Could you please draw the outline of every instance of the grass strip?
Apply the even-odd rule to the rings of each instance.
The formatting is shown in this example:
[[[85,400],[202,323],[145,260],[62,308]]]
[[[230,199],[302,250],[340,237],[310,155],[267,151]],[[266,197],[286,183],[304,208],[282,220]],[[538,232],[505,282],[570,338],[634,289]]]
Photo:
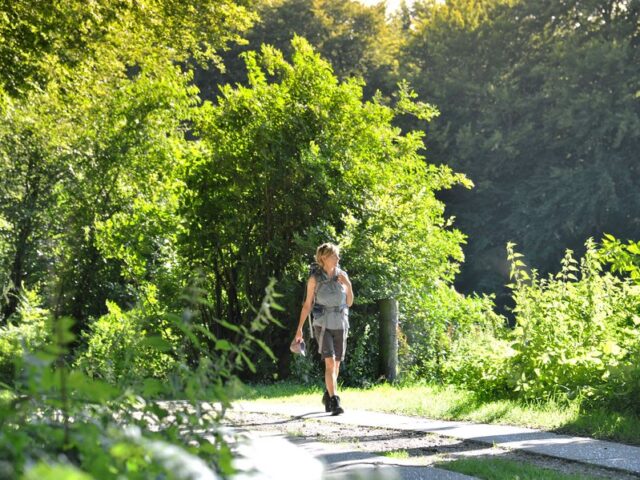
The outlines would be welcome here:
[[[538,480],[542,479],[547,480],[599,480],[595,477],[579,474],[572,474],[564,473],[516,461],[496,458],[497,459],[463,459],[447,462],[442,462],[435,465],[439,468],[448,470],[482,479],[493,480]]]

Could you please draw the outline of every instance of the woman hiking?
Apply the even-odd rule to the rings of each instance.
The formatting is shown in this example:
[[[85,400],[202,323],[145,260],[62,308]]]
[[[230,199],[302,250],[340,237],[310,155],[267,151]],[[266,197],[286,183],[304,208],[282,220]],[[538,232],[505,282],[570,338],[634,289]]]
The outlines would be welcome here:
[[[326,387],[322,401],[325,407],[325,411],[338,415],[344,412],[337,394],[337,380],[339,373],[340,364],[344,359],[349,326],[348,314],[354,298],[352,285],[346,272],[339,268],[340,253],[339,247],[331,243],[324,243],[317,248],[315,257],[316,263],[312,266],[310,275],[307,282],[305,302],[302,307],[297,331],[293,342],[301,342],[303,337],[302,330],[307,317],[312,313],[312,322],[320,353],[325,365],[325,381]]]

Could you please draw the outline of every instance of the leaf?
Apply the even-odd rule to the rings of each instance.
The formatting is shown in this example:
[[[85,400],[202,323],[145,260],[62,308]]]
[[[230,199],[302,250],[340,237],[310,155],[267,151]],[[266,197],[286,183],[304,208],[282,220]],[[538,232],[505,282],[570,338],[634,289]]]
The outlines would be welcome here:
[[[271,349],[269,348],[265,342],[257,338],[254,339],[254,340],[270,358],[275,361],[277,360]]]
[[[22,478],[25,480],[57,480],[61,479],[70,480],[93,480],[92,476],[71,465],[51,464],[43,462],[40,462],[28,469]]]
[[[231,344],[226,340],[222,339],[216,341],[215,348],[217,350],[226,351],[230,351],[232,348]]]
[[[158,394],[164,391],[165,387],[164,383],[157,379],[145,379],[143,383],[143,393],[146,398],[154,397]]]
[[[208,339],[213,341],[217,341],[217,338],[209,328],[205,326],[196,324],[197,325],[193,325],[194,330],[198,331],[205,335]]]
[[[628,245],[627,250],[631,253],[636,255],[640,255],[640,244],[636,243],[635,243]]]
[[[228,329],[235,332],[239,333],[240,332],[240,328],[237,326],[226,321],[222,320],[216,320],[216,322]]]
[[[269,305],[270,308],[279,311],[285,311],[285,308],[277,303],[273,300],[272,299]]]
[[[67,382],[70,389],[87,401],[98,403],[102,403],[117,397],[121,393],[118,389],[110,385],[103,381],[89,378],[82,372],[78,370],[74,370],[69,373]]]
[[[143,346],[148,346],[159,352],[168,352],[173,350],[173,345],[162,337],[157,335],[147,336],[139,343]]]
[[[602,350],[605,354],[610,355],[616,356],[617,355],[621,352],[621,349],[619,345],[615,342],[611,340],[608,340],[604,345]]]
[[[248,367],[252,373],[256,373],[256,368],[254,364],[243,351],[239,351],[239,358],[241,358]]]

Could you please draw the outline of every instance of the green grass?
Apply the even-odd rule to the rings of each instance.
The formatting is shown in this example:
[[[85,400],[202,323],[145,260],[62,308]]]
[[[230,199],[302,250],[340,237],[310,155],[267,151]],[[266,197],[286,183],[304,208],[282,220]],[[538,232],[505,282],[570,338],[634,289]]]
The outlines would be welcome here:
[[[390,458],[401,459],[408,459],[409,457],[409,453],[405,450],[395,450],[397,451],[393,451],[383,452],[382,455],[383,456]]]
[[[567,405],[553,402],[532,404],[509,400],[484,401],[471,392],[451,386],[418,385],[401,387],[385,384],[368,389],[349,388],[341,390],[340,395],[344,405],[362,409],[448,420],[461,420],[482,423],[494,423],[524,426],[544,430],[640,445],[640,416],[600,410],[581,411],[578,401]],[[321,387],[302,386],[283,382],[270,385],[246,387],[240,394],[240,399],[280,402],[284,400],[291,403],[320,405]]]
[[[544,468],[534,466],[511,460],[501,459],[463,459],[450,462],[443,462],[436,465],[439,468],[449,470],[483,479],[492,480],[542,480],[597,480],[596,477],[592,477],[574,474],[567,474]]]

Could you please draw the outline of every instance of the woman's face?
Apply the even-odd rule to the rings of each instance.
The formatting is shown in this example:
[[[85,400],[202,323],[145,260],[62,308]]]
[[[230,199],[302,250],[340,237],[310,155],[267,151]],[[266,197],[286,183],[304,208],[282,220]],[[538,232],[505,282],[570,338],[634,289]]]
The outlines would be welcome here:
[[[331,269],[336,267],[340,259],[340,257],[336,254],[334,252],[323,257],[323,262],[325,267]]]

